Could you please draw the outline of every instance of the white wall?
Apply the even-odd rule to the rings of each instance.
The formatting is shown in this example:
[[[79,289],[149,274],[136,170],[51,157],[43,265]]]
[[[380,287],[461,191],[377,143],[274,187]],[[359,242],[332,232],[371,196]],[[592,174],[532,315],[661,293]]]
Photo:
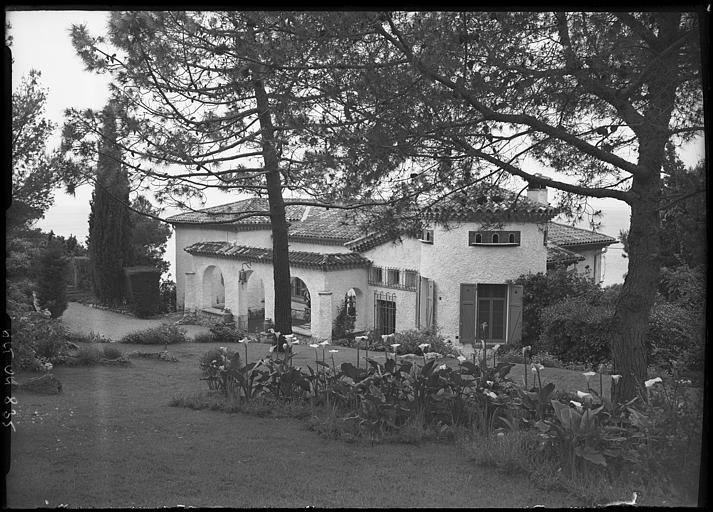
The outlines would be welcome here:
[[[575,263],[575,269],[580,273],[584,273],[593,279],[596,284],[601,283],[604,277],[602,266],[604,258],[601,248],[589,249],[580,249],[575,247],[571,248],[567,248],[585,257],[585,260]]]
[[[543,231],[534,223],[508,223],[497,229],[521,232],[520,246],[502,246],[486,247],[469,245],[468,232],[481,230],[481,223],[466,222],[447,230],[441,225],[432,226],[434,230],[434,244],[422,243],[420,272],[422,276],[435,280],[436,291],[436,322],[442,334],[454,342],[458,342],[460,313],[460,283],[504,284],[507,280],[514,280],[522,274],[542,272],[546,272],[546,248],[543,243]]]
[[[420,264],[422,243],[418,240],[414,238],[405,238],[401,241],[393,242],[388,242],[368,250],[361,253],[364,257],[372,261],[374,266],[414,270],[418,271]]]
[[[219,228],[209,228],[204,226],[182,225],[177,225],[175,230],[176,234],[176,272],[177,306],[180,311],[184,307],[185,287],[185,272],[194,271],[192,256],[183,249],[197,242],[206,241],[229,241],[256,247],[271,247],[271,234],[269,230],[248,231],[236,232]]]

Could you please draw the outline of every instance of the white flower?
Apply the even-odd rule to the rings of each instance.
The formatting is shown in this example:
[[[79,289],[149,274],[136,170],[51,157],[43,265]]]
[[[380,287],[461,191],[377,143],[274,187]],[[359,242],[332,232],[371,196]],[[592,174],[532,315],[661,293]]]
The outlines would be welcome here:
[[[582,404],[579,402],[571,400],[570,403],[570,404],[574,405],[578,412],[581,412],[582,410]]]
[[[215,359],[211,361],[211,364],[217,364],[217,359],[216,361]]]
[[[281,346],[283,346],[283,350],[286,350],[288,348],[288,344],[286,343],[285,343]]]
[[[315,349],[320,347],[320,345],[318,344],[311,344],[309,345],[311,348],[315,348]]]
[[[329,350],[329,353],[338,353],[338,350],[336,349],[333,349]]]
[[[683,385],[689,385],[691,384],[691,380],[687,379],[681,379],[683,380],[678,380],[677,383]]]
[[[490,387],[495,383],[492,381],[486,381],[487,386]]]
[[[296,345],[300,344],[300,341],[298,340],[292,340],[292,345]]]
[[[485,394],[489,397],[493,399],[497,399],[498,398],[496,394],[494,392],[490,391],[484,391],[484,395]]]
[[[446,364],[443,364],[439,366],[439,370],[446,370],[447,366]]]
[[[592,371],[588,371],[590,372],[584,372],[583,375],[585,378],[588,383],[591,377],[596,375],[596,373]]]
[[[369,337],[361,335],[363,336],[356,336],[355,339],[357,341],[363,341],[369,339],[367,338]]]
[[[586,393],[579,391],[577,391],[576,394],[577,396],[580,400],[591,399],[593,398],[591,394],[590,393]]]
[[[418,349],[419,348],[423,351],[424,349],[429,347],[431,345],[428,343],[423,343],[419,345],[418,344]]]
[[[462,363],[462,362],[466,361],[467,358],[464,356],[460,355],[457,357],[458,361]]]
[[[225,366],[222,365],[217,368],[222,371],[226,370],[225,369]]]
[[[503,437],[505,436],[504,432],[498,432],[497,435],[497,437]]]
[[[540,371],[544,370],[544,366],[542,364],[536,363],[532,365],[532,369],[533,373],[537,373],[535,372]]]
[[[276,347],[275,346],[271,346],[269,349],[269,352],[273,352]]]
[[[394,350],[395,351],[397,347],[401,346],[400,345],[399,343],[395,343],[390,345]]]
[[[524,356],[526,354],[524,353],[531,351],[531,346],[526,346],[522,348],[522,352]]]
[[[249,338],[245,337],[245,338],[238,340],[238,343],[249,343]]]
[[[622,376],[618,374],[614,374],[616,375],[611,375],[611,378],[616,384]]]
[[[382,339],[382,340],[384,343],[389,339],[390,335],[381,335]]]
[[[502,346],[499,344],[496,345],[492,347],[493,352],[495,352]]]
[[[321,342],[320,341],[319,345],[324,346],[329,345],[329,341],[327,340],[325,340]]]
[[[653,386],[657,383],[662,383],[662,379],[660,377],[656,377],[656,378],[645,381],[645,384],[646,388],[649,388]]]
[[[226,347],[221,347],[223,346],[219,347],[219,350],[222,352],[227,352],[227,351]]]

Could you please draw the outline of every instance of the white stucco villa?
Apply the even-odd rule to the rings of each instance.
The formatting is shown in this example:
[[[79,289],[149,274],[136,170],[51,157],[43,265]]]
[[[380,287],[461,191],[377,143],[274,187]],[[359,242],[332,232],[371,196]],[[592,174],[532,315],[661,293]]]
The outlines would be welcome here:
[[[603,251],[617,240],[602,234],[551,222],[557,212],[547,204],[547,189],[531,186],[526,197],[519,198],[513,207],[510,192],[463,198],[429,209],[423,216],[426,227],[420,236],[404,237],[396,241],[377,233],[363,234],[359,227],[348,221],[343,210],[301,206],[287,206],[294,331],[321,339],[331,338],[332,322],[342,304],[355,318],[355,331],[374,329],[383,334],[436,325],[442,334],[457,345],[472,342],[476,334],[493,343],[510,343],[520,339],[522,311],[522,286],[509,283],[522,274],[542,272],[555,265],[572,265],[589,272],[596,282],[602,281]],[[273,315],[274,303],[271,232],[268,217],[240,218],[241,213],[268,210],[267,199],[255,198],[169,217],[176,230],[176,280],[178,308],[218,317],[228,308],[243,329]]]

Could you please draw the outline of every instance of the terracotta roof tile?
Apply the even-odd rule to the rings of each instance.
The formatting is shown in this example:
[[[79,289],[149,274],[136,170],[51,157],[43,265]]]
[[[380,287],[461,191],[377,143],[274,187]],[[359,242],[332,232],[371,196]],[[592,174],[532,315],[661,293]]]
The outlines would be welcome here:
[[[550,206],[534,202],[522,195],[518,197],[516,193],[497,187],[488,186],[455,195],[425,210],[423,215],[424,219],[441,220],[477,220],[493,216],[501,218],[532,218],[549,219],[557,215],[557,210]]]
[[[349,216],[348,212],[344,210],[309,207],[306,213],[306,217],[299,221],[291,223],[289,230],[289,237],[295,239],[329,239],[343,243],[350,241],[363,235],[363,231],[360,228]]]
[[[183,249],[190,254],[208,255],[273,264],[272,249],[244,246],[225,241],[208,241],[195,243]],[[290,266],[317,268],[324,271],[347,268],[371,266],[371,261],[356,253],[332,253],[326,254],[302,251],[289,251]]]
[[[557,245],[563,247],[587,245],[598,245],[603,246],[610,245],[617,242],[615,238],[589,230],[574,227],[554,222],[548,222],[548,240]]]
[[[235,225],[269,224],[269,204],[267,198],[248,198],[236,202],[179,214],[169,217],[168,221],[175,224],[206,224],[217,223]],[[287,221],[300,221],[306,207],[300,205],[286,207]],[[264,211],[265,215],[240,218],[244,214],[255,211]]]
[[[549,267],[559,265],[568,265],[585,260],[585,257],[579,254],[554,244],[554,243],[548,241],[547,246],[547,266]]]

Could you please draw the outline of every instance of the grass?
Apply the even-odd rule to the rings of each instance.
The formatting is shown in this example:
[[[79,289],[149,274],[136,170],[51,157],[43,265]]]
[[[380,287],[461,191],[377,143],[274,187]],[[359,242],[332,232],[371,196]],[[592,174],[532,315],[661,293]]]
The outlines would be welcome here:
[[[477,507],[576,506],[578,501],[563,493],[540,490],[525,479],[500,475],[490,470],[472,466],[456,445],[440,443],[367,445],[328,440],[310,431],[305,420],[170,407],[172,396],[188,397],[204,390],[197,361],[202,353],[218,344],[174,344],[169,351],[179,360],[170,366],[152,359],[136,359],[131,367],[59,367],[53,372],[63,383],[63,394],[47,396],[17,390],[10,470],[7,476],[7,506],[17,508],[55,507],[63,503],[72,507],[153,507],[174,506],[293,507]],[[295,364],[313,363],[315,351],[299,346]],[[248,345],[250,361],[267,353],[267,345]],[[342,348],[335,356],[336,363],[356,357]],[[16,374],[19,383],[35,374]]]

